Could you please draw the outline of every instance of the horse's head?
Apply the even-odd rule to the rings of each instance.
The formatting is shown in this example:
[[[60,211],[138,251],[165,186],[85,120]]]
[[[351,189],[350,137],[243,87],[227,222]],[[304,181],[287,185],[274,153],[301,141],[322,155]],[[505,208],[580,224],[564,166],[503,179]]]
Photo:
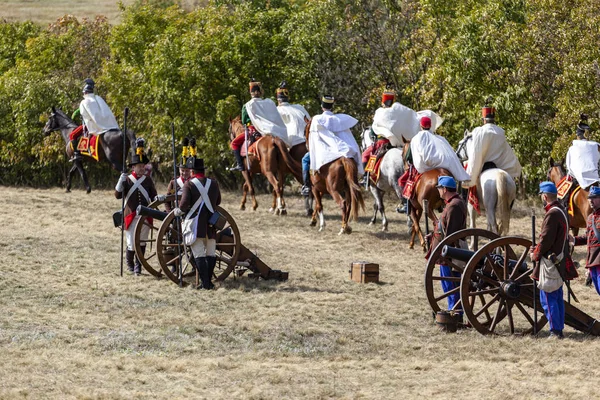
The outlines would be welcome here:
[[[76,127],[76,124],[59,108],[52,106],[52,111],[43,129],[43,136],[49,136],[53,132],[65,128]]]
[[[466,161],[468,157],[467,154],[467,145],[468,141],[472,139],[472,137],[471,133],[467,130],[465,130],[463,139],[459,141],[458,148],[457,146],[456,154],[460,160],[461,162]]]
[[[564,159],[558,162],[556,162],[551,156],[549,164],[549,169],[547,173],[547,179],[555,183],[556,184],[566,175],[564,167],[563,168],[564,163]]]
[[[244,132],[244,127],[241,121],[241,118],[242,117],[238,116],[234,118],[229,117],[229,125],[228,132],[231,140],[235,139],[239,134]]]

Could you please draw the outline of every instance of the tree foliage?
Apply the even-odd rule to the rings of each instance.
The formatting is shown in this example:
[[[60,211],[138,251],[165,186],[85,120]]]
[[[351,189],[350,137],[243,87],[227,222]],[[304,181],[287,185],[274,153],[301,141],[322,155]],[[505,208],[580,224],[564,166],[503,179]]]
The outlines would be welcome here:
[[[168,167],[171,159],[170,124],[174,124],[178,141],[185,136],[196,137],[206,163],[224,184],[234,184],[236,177],[226,173],[223,167],[231,162],[227,130],[228,119],[239,114],[242,105],[248,100],[247,83],[252,76],[263,83],[266,95],[273,98],[278,84],[284,79],[291,85],[292,101],[305,105],[310,112],[317,113],[319,96],[331,92],[338,101],[338,110],[354,115],[365,125],[369,124],[387,82],[395,87],[400,102],[414,109],[433,109],[446,119],[439,132],[456,144],[465,130],[480,125],[480,109],[487,97],[491,95],[498,110],[498,123],[504,127],[531,183],[545,176],[548,157],[563,158],[570,143],[580,112],[590,113],[593,129],[600,114],[596,93],[600,85],[599,47],[600,15],[597,3],[573,0],[568,8],[558,0],[502,0],[497,2],[425,0],[359,0],[352,2],[337,0],[215,0],[202,3],[202,7],[189,11],[178,6],[176,1],[140,0],[128,7],[122,6],[121,24],[112,27],[104,18],[80,21],[67,15],[45,29],[28,22],[0,23],[0,184],[60,185],[67,167],[63,142],[57,134],[43,139],[40,132],[50,106],[57,105],[69,112],[78,106],[83,78],[92,77],[120,122],[126,105],[131,110],[130,128],[148,140],[155,159]],[[111,184],[108,166],[92,166],[92,178]]]

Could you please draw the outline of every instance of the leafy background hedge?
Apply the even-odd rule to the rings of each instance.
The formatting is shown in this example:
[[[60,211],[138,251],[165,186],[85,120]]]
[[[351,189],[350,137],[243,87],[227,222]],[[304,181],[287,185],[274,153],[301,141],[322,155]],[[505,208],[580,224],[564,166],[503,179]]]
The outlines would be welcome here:
[[[233,161],[228,147],[227,118],[238,115],[242,104],[248,100],[247,83],[251,76],[262,82],[268,96],[274,97],[276,87],[283,78],[291,85],[292,102],[304,104],[311,113],[317,113],[319,96],[326,91],[335,95],[339,111],[356,116],[365,126],[370,123],[386,81],[395,84],[400,102],[414,109],[434,109],[446,119],[439,132],[456,144],[466,130],[480,125],[480,109],[486,97],[494,96],[499,121],[520,159],[530,186],[545,177],[549,157],[564,158],[581,111],[590,114],[593,129],[598,117],[600,5],[595,2],[572,0],[567,7],[559,0],[481,2],[473,0],[371,0],[344,1],[334,0],[209,1],[197,10],[187,10],[170,1],[138,1],[122,9],[121,23],[112,26],[103,16],[90,20],[65,16],[45,28],[30,22],[0,23],[0,184],[44,186],[63,184],[68,165],[59,133],[43,138],[41,131],[51,106],[58,106],[69,113],[79,105],[82,80],[93,77],[99,94],[105,98],[120,122],[126,105],[131,111],[130,128],[147,140],[166,177],[171,169],[170,124],[174,123],[178,141],[185,136],[196,137],[206,163],[225,185],[233,185],[237,177],[226,172],[224,167]],[[112,185],[116,173],[106,165],[86,164],[94,184]]]

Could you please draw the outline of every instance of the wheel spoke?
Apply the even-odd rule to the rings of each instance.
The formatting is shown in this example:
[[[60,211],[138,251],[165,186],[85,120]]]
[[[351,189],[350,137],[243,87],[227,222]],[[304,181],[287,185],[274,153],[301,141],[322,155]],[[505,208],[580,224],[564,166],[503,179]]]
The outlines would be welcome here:
[[[497,287],[500,285],[498,281],[488,277],[477,271],[474,271],[473,274],[479,278],[487,284]]]
[[[459,282],[461,281],[461,277],[452,277],[436,276],[432,276],[431,279],[435,281],[444,281]]]
[[[451,261],[450,260],[447,264],[447,266],[451,267],[453,269],[462,274],[462,273],[464,270],[464,268],[459,266],[455,264]]]
[[[497,279],[499,280],[502,275],[503,277],[503,272],[501,268],[496,263],[493,259],[489,259],[491,258],[487,256],[485,258],[485,263],[487,267],[491,269],[494,274],[495,274]],[[496,281],[494,280],[494,282],[498,282]]]
[[[527,247],[519,258],[516,265],[510,275],[509,279],[513,279],[516,274],[519,270],[520,265],[521,266],[525,259],[528,253],[529,249],[529,247]]]
[[[454,288],[440,296],[435,299],[436,302],[438,302],[443,299],[447,297],[452,294],[457,293],[460,291],[460,286]]]
[[[491,316],[487,308],[484,311],[486,316],[487,322],[488,324],[491,320]],[[485,306],[487,304],[483,295],[479,295],[480,300],[482,304],[482,306]],[[476,299],[473,299],[473,303],[474,303]]]
[[[508,245],[505,245],[504,248],[504,256],[503,275],[503,280],[507,280],[508,276],[508,268],[509,260],[508,249]]]
[[[513,334],[514,334],[515,330],[514,328],[514,324],[512,312],[512,306],[507,300],[506,304],[507,314],[509,323],[510,333]]]
[[[486,312],[486,313],[489,317],[489,319],[491,319],[491,315],[487,311],[492,304],[497,301],[497,300],[500,296],[500,293],[497,293],[488,303],[484,302],[484,300],[483,296],[479,297],[484,304],[482,308],[476,313],[474,315],[477,319],[482,313]]]
[[[497,325],[500,321],[501,319],[500,317],[502,309],[505,303],[504,299],[500,298],[498,308],[495,314],[491,325],[490,326],[489,331],[492,332],[494,331]]]
[[[496,293],[499,291],[499,287],[494,288],[481,290],[474,292],[469,293],[469,296],[473,296],[472,297],[476,296],[480,296],[486,294]]]
[[[156,254],[158,253],[154,252],[147,257],[145,257],[146,262],[147,261],[151,259],[156,256],[158,255]]]
[[[533,268],[531,269],[528,268],[526,271],[514,279],[514,281],[518,281],[517,282],[526,277],[530,276],[533,271]]]
[[[534,321],[533,319],[521,304],[520,302],[515,302],[515,305],[525,317],[531,325],[532,326],[534,326]]]

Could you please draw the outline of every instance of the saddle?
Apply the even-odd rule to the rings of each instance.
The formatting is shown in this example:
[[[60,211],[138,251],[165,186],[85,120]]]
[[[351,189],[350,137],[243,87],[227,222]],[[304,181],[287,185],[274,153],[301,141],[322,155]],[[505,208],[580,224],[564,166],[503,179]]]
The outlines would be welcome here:
[[[415,188],[417,183],[422,175],[422,174],[417,171],[415,167],[411,167],[408,172],[408,176],[402,195],[405,199],[410,200],[415,194],[414,188]],[[399,178],[402,179],[403,177]]]
[[[387,146],[382,146],[375,154],[370,156],[364,171],[368,172],[371,180],[374,184],[377,184],[380,174],[380,169],[381,163],[385,154],[386,154],[389,149]]]
[[[581,187],[575,178],[569,175],[565,175],[558,183],[557,186],[558,198],[561,204],[567,209],[568,213],[571,217],[574,217],[574,213],[573,200],[576,193],[581,190]]]
[[[481,213],[480,200],[478,196],[477,190],[477,186],[475,185],[468,188],[467,199],[468,203],[471,204],[479,216]],[[483,164],[481,172],[482,173],[487,170],[497,168],[496,163],[489,161]]]
[[[77,150],[83,155],[91,157],[95,160],[99,162],[98,146],[100,142],[100,135],[92,134],[86,136],[81,136],[78,141]]]
[[[244,157],[251,154],[257,157],[260,157],[256,150],[256,146],[259,140],[264,137],[257,131],[255,130],[251,133],[249,130],[248,139],[249,140],[245,140],[242,146],[240,154]]]

